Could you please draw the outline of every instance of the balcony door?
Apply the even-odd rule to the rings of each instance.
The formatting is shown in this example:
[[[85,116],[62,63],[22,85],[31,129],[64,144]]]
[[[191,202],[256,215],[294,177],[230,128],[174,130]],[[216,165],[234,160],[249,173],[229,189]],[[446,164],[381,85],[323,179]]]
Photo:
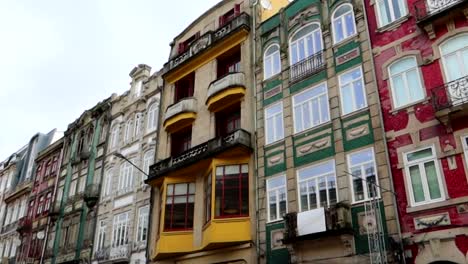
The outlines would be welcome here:
[[[448,92],[453,105],[459,104],[468,101],[468,34],[463,34],[450,39],[442,44],[440,47],[443,67],[446,79]]]

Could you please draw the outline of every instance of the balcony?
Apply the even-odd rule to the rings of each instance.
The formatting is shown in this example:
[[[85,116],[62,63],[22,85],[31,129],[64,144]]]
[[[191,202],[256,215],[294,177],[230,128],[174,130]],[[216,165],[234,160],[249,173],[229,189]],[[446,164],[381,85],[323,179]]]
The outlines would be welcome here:
[[[209,85],[207,93],[206,105],[211,112],[216,112],[227,106],[240,100],[245,94],[245,77],[244,73],[240,72],[230,73],[214,81]]]
[[[7,191],[4,197],[5,203],[9,203],[16,199],[25,194],[29,194],[32,190],[33,182],[31,179],[26,179]]]
[[[1,230],[2,235],[3,234],[13,231],[17,229],[17,226],[18,222],[16,221],[13,222],[3,226]]]
[[[96,204],[99,198],[100,190],[100,185],[98,184],[93,184],[91,185],[86,187],[86,189],[84,193],[84,200],[88,208],[93,208]]]
[[[162,176],[167,173],[193,164],[197,162],[211,157],[217,154],[238,146],[246,148],[250,150],[251,148],[251,138],[250,133],[242,129],[239,129],[230,134],[225,137],[217,137],[190,149],[176,156],[170,157],[155,164],[150,167],[150,177],[146,182]]]
[[[18,220],[17,229],[15,230],[21,234],[31,231],[32,225],[32,221],[31,219],[26,217],[23,217]]]
[[[104,247],[104,248],[97,250],[94,254],[94,259],[100,262],[109,260],[110,252],[110,247]]]
[[[450,82],[436,88],[432,89],[432,101],[437,119],[445,125],[449,125],[450,121],[454,120],[459,118],[468,116],[468,75],[461,78]]]
[[[130,242],[128,242],[128,244],[116,247],[111,247],[109,253],[109,260],[113,260],[111,261],[116,262],[122,263],[120,262],[125,262],[129,263],[130,259],[131,251],[131,247],[132,243]]]
[[[54,204],[49,210],[48,215],[54,223],[58,218],[60,213],[60,203],[54,203]]]
[[[350,210],[349,206],[341,203],[339,203],[327,209],[323,208],[319,208],[299,213],[288,213],[284,218],[286,227],[283,242],[286,243],[292,243],[296,241],[307,240],[311,240],[331,236],[346,234],[353,234]],[[313,219],[313,224],[311,223],[311,219]]]
[[[164,128],[169,132],[174,132],[181,128],[187,126],[193,122],[196,118],[197,110],[197,102],[196,98],[192,97],[187,97],[169,106],[166,111],[164,117]]]
[[[290,78],[289,83],[295,83],[317,73],[321,71],[326,69],[326,65],[323,51],[320,51],[290,66]]]
[[[241,14],[214,31],[209,31],[194,41],[188,46],[186,51],[170,59],[168,63],[164,67],[166,81],[171,83],[191,72],[212,59],[223,53],[227,50],[239,44],[246,39],[250,30],[250,16],[245,13],[241,13]],[[202,54],[204,58],[200,58]]]

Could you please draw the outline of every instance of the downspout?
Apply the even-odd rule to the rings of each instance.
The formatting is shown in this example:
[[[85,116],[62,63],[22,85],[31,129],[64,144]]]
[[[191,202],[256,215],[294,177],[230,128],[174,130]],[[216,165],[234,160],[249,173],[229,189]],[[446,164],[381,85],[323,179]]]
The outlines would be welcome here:
[[[382,137],[384,142],[385,150],[385,154],[387,165],[387,172],[388,170],[390,184],[391,184],[390,188],[395,194],[394,188],[393,177],[392,172],[390,168],[391,165],[389,156],[388,147],[387,141],[385,133],[384,121],[382,115],[382,110],[379,91],[377,78],[375,70],[375,66],[370,35],[369,30],[369,24],[367,20],[368,19],[366,7],[365,0],[362,0],[362,8],[363,10],[366,29],[366,36],[369,42],[369,46],[370,50],[369,51],[371,54],[370,58],[372,67],[373,67],[372,74],[377,90],[376,89],[377,99],[377,103],[379,111],[380,111],[379,118],[382,128]],[[398,208],[397,199],[396,195],[392,193],[392,200],[394,205],[394,209],[396,218],[396,222],[397,230],[400,241],[400,249],[404,255],[403,241],[400,224]],[[406,262],[404,256],[402,256],[403,264],[407,263]]]
[[[60,176],[60,171],[62,162],[64,146],[65,146],[65,140],[63,139],[62,147],[60,152],[60,156],[58,160],[58,165],[56,171],[56,178],[54,183],[54,187],[52,195],[52,197],[56,197],[56,195],[58,187],[58,183]],[[51,217],[48,217],[47,222],[45,233],[44,241],[41,253],[40,262],[38,263],[42,264],[45,252],[47,245],[48,238],[51,221]],[[50,204],[52,208],[55,207],[55,199],[54,202]]]

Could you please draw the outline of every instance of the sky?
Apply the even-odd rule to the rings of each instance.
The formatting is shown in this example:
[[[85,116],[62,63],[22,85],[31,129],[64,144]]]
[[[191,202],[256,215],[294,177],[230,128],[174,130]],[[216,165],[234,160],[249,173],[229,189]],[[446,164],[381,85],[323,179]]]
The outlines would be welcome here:
[[[62,131],[85,111],[113,93],[120,94],[129,89],[130,78],[128,74],[137,64],[144,63],[153,67],[153,72],[160,69],[169,57],[169,42],[187,26],[209,8],[216,4],[219,0],[42,0],[0,0],[0,112],[1,116],[0,131],[0,162],[29,142],[32,136],[38,132],[46,133],[55,128]]]

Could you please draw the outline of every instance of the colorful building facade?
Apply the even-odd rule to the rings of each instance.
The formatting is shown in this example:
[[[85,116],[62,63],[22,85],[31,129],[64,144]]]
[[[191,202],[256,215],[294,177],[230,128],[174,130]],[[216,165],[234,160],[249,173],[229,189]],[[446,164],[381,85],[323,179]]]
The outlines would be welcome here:
[[[365,1],[377,79],[394,187],[397,197],[401,229],[404,240],[407,263],[468,263],[468,226],[468,175],[467,150],[468,122],[467,109],[468,95],[467,91],[468,83],[468,1],[443,1],[409,0],[407,1]]]

